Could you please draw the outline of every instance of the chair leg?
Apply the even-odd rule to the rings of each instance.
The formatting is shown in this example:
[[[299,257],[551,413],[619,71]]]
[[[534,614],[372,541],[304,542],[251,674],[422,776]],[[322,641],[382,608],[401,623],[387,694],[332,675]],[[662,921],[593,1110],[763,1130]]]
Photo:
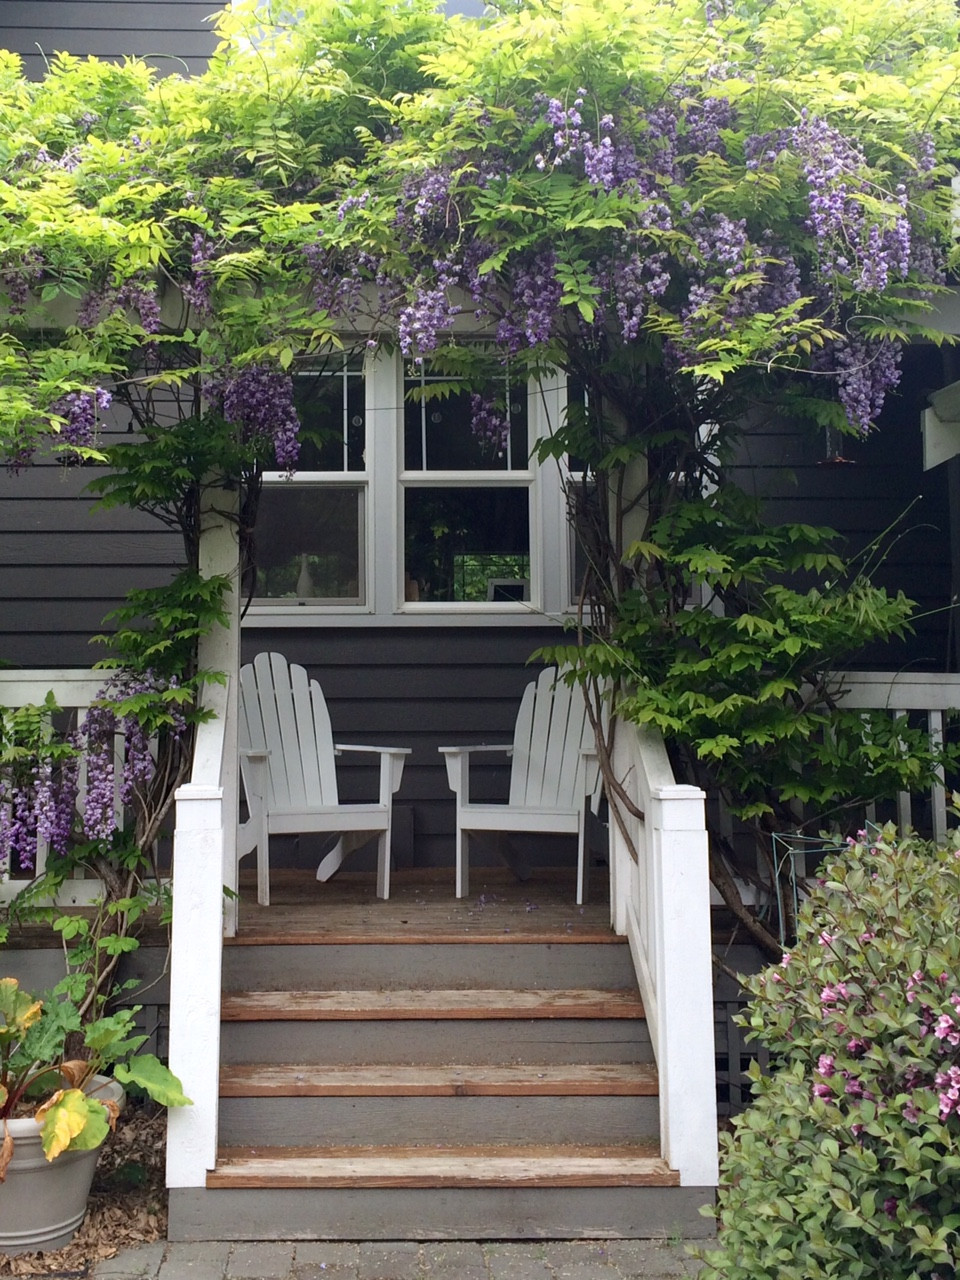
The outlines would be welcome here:
[[[469,851],[469,837],[467,832],[463,830],[458,821],[456,840],[456,895],[458,899],[469,895],[469,869],[468,865]]]
[[[389,827],[379,835],[378,844],[377,896],[382,899],[389,899],[390,893],[391,832]]]
[[[318,881],[325,882],[332,878],[341,867],[345,855],[344,842],[340,837],[332,847],[321,859],[318,865],[316,876]]]
[[[586,830],[587,826],[587,818],[585,810],[580,816],[578,836],[578,856],[576,905],[583,905],[589,889],[589,854]]]
[[[270,906],[269,855],[269,839],[266,818],[264,814],[257,842],[257,900],[261,906]]]

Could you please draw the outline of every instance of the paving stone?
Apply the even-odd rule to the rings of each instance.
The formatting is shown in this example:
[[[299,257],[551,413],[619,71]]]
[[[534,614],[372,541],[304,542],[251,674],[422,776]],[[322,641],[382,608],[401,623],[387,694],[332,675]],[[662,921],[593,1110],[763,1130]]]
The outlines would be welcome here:
[[[323,1241],[296,1242],[295,1251],[295,1266],[297,1270],[307,1265],[323,1268],[339,1267],[356,1270],[359,1256],[359,1246],[354,1243]]]
[[[357,1270],[355,1266],[340,1266],[335,1264],[319,1263],[311,1263],[300,1265],[295,1263],[294,1276],[297,1280],[356,1280]]]
[[[360,1243],[357,1273],[358,1280],[422,1280],[423,1273],[420,1264],[420,1244],[412,1241],[372,1243]]]
[[[490,1280],[553,1280],[555,1271],[545,1262],[546,1246],[541,1243],[497,1243],[483,1246],[482,1251],[487,1264]]]
[[[602,1261],[586,1261],[581,1263],[569,1263],[555,1268],[555,1274],[558,1280],[622,1280],[622,1273],[616,1268]]]
[[[547,1245],[545,1259],[559,1280],[619,1280],[619,1276],[610,1261],[607,1246],[609,1242],[605,1241],[581,1241],[555,1242]]]
[[[431,1280],[488,1280],[489,1275],[481,1246],[477,1243],[458,1241],[425,1242],[421,1247],[421,1264],[424,1276]]]
[[[291,1243],[255,1242],[246,1242],[232,1246],[226,1273],[228,1280],[286,1280],[293,1267],[294,1247]]]
[[[695,1276],[700,1269],[700,1264],[687,1255],[685,1244],[675,1245],[665,1241],[647,1240],[609,1242],[609,1256],[625,1280],[662,1280],[667,1277],[682,1277]]]
[[[231,1247],[228,1243],[216,1242],[200,1242],[196,1243],[176,1243],[168,1245],[164,1259],[158,1274],[158,1280],[223,1280]]]
[[[92,1273],[94,1280],[128,1280],[128,1278],[155,1277],[162,1263],[166,1246],[164,1240],[121,1251],[115,1258],[104,1260],[97,1264]]]

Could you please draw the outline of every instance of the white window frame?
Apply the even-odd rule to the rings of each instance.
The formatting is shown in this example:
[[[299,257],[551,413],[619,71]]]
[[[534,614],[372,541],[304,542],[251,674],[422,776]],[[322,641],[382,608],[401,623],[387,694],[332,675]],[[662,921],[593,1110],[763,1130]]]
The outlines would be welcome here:
[[[525,469],[465,472],[409,471],[404,468],[404,362],[397,351],[388,352],[379,347],[365,355],[364,367],[366,442],[364,471],[305,472],[302,479],[279,472],[264,473],[264,484],[362,487],[364,542],[361,552],[365,586],[365,604],[357,605],[333,602],[284,603],[255,597],[243,621],[246,628],[322,627],[352,625],[411,625],[468,626],[539,625],[571,615],[573,604],[570,598],[570,543],[562,464],[549,460],[541,464],[532,459]],[[404,491],[408,488],[481,488],[524,487],[529,494],[530,570],[529,601],[465,602],[411,601],[404,600]],[[530,444],[551,434],[561,420],[565,401],[565,379],[558,373],[529,388],[528,437]]]

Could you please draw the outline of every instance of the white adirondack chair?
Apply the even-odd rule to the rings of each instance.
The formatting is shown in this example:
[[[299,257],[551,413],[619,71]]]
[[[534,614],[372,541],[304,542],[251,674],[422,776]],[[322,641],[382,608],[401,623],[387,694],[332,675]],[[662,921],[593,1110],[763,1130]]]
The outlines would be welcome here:
[[[378,838],[377,896],[389,898],[391,842],[392,798],[400,786],[405,758],[410,749],[334,744],[330,719],[320,685],[309,678],[304,668],[275,653],[261,653],[240,671],[239,743],[241,768],[249,819],[238,827],[237,860],[257,849],[258,903],[269,905],[269,839],[271,834],[337,833],[340,839],[320,863],[316,877],[325,881],[339,869],[344,855],[376,834]],[[338,797],[335,756],[345,752],[377,753],[380,757],[379,797],[375,802],[342,804]]]
[[[574,833],[578,835],[577,904],[583,903],[587,872],[586,825],[588,808],[596,809],[600,797],[599,772],[593,731],[581,689],[557,682],[557,670],[549,667],[527,686],[520,704],[512,744],[438,748],[445,757],[449,784],[456,795],[456,897],[465,897],[469,893],[468,840],[472,832]],[[507,803],[473,803],[470,799],[470,757],[487,752],[505,752],[512,757],[509,799]]]

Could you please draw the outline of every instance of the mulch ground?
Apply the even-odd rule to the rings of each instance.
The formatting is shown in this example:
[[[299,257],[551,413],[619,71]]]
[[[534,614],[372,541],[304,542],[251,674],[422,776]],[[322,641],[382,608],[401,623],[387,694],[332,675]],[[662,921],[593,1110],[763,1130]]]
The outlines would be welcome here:
[[[73,1241],[63,1249],[8,1257],[0,1253],[0,1276],[86,1277],[98,1262],[114,1256],[121,1250],[165,1238],[167,1223],[167,1199],[164,1178],[166,1112],[152,1104],[138,1105],[128,1101],[114,1132],[103,1145],[85,1219]]]

